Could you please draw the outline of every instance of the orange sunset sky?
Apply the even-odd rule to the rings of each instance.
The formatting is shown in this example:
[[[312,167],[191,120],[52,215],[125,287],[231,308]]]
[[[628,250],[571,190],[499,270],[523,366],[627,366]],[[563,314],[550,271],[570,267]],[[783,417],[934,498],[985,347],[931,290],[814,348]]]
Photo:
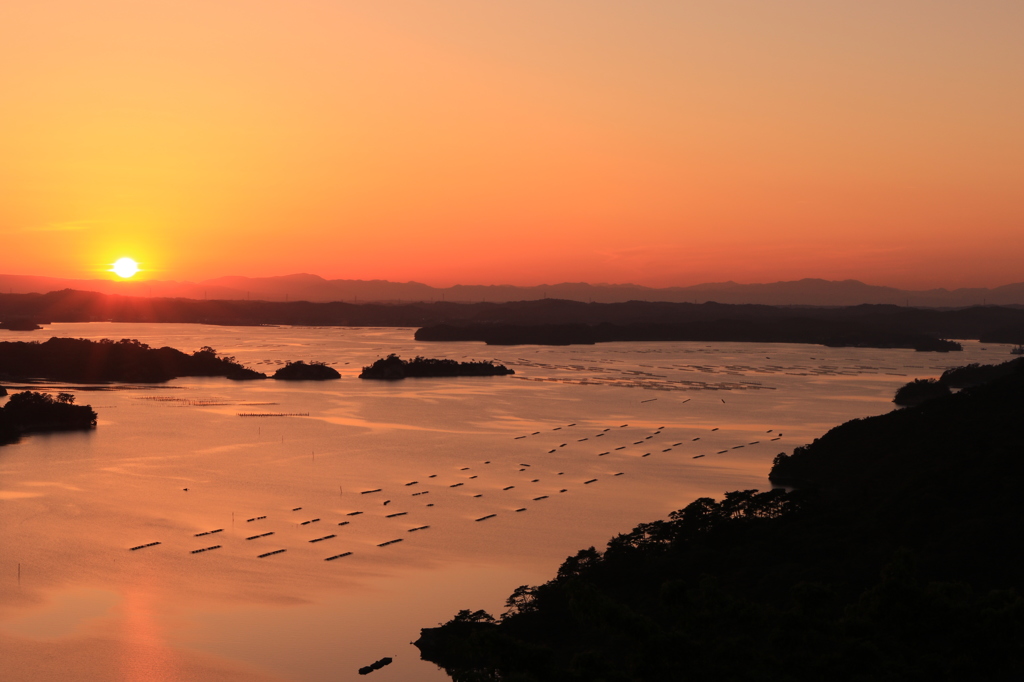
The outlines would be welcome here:
[[[266,276],[308,271],[329,278],[416,280],[430,284],[608,282],[668,286],[713,281],[763,282],[816,276],[914,288],[999,285],[1024,280],[1024,3],[1019,0],[358,0],[35,0],[5,2],[0,22],[0,273],[103,278],[114,259],[127,255],[141,262],[144,278],[194,280],[227,275]]]

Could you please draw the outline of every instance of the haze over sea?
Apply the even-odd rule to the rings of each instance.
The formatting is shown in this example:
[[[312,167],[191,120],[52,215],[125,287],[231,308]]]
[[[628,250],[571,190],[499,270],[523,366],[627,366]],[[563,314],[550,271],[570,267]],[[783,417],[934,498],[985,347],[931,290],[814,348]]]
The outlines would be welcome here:
[[[914,378],[938,376],[947,366],[1007,360],[1009,347],[965,342],[963,353],[735,343],[620,343],[563,347],[489,347],[476,343],[416,343],[412,329],[247,327],[94,323],[50,325],[40,336],[0,330],[0,341],[63,337],[131,339],[191,351],[206,345],[268,375],[288,360],[325,361],[341,371],[342,380],[329,382],[247,382],[186,378],[159,385],[85,387],[45,384],[47,390],[69,390],[100,414],[94,432],[29,436],[0,450],[0,648],[5,681],[116,680],[290,680],[306,682],[359,679],[357,668],[389,655],[395,663],[372,674],[380,681],[444,680],[448,678],[409,644],[422,628],[449,619],[458,609],[484,607],[497,615],[514,587],[546,581],[565,557],[706,496],[719,497],[728,490],[770,487],[766,475],[775,454],[805,444],[842,421],[889,411],[894,390]],[[517,371],[510,377],[365,381],[356,378],[361,367],[391,352],[411,356],[495,360]]]

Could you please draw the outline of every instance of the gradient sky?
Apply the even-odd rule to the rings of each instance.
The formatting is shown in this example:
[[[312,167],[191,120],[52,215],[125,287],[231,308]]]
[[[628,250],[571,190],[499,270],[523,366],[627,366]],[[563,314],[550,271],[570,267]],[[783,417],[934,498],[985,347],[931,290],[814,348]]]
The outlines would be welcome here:
[[[999,285],[1024,280],[1024,3],[1019,0],[646,0],[36,0],[4,3],[0,15],[0,273],[100,277],[117,257],[132,256],[156,279],[196,280],[230,274],[260,276],[309,272],[332,278],[415,280],[430,284],[608,282],[669,286],[728,280],[751,283],[816,276],[914,288]]]

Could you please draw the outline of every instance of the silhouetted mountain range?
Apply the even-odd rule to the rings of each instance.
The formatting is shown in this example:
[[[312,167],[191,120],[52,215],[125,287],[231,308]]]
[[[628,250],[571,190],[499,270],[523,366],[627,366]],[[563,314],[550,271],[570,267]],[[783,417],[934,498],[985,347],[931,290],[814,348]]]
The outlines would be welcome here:
[[[0,293],[41,293],[65,289],[137,296],[198,299],[333,302],[502,302],[535,300],[549,298],[587,302],[615,303],[633,300],[645,301],[787,305],[842,306],[866,304],[889,304],[919,307],[959,307],[988,304],[999,305],[1024,305],[1024,282],[992,288],[937,289],[914,291],[866,284],[857,280],[834,281],[811,279],[763,284],[709,283],[685,287],[653,288],[630,284],[565,283],[525,287],[506,285],[460,285],[438,288],[415,282],[400,283],[381,280],[328,280],[310,273],[256,278],[232,276],[194,282],[146,280],[113,281],[104,279],[80,280],[33,276],[0,275]]]

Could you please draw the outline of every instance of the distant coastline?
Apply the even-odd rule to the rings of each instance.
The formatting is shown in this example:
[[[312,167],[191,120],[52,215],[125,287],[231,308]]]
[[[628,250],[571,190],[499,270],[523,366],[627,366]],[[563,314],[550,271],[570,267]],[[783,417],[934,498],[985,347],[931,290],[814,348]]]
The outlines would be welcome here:
[[[61,291],[44,294],[0,294],[0,321],[15,318],[36,323],[110,321],[140,323],[190,323],[245,326],[258,325],[416,327],[421,340],[478,340],[493,343],[562,343],[548,332],[556,329],[569,343],[589,343],[601,340],[684,340],[714,342],[816,343],[839,346],[899,347],[944,350],[935,346],[935,340],[978,339],[985,343],[1024,343],[1024,308],[990,306],[945,310],[876,305],[825,308],[748,305],[631,302],[612,304],[590,303],[551,299],[510,303],[459,303],[373,304],[162,299],[127,297],[76,291]]]

